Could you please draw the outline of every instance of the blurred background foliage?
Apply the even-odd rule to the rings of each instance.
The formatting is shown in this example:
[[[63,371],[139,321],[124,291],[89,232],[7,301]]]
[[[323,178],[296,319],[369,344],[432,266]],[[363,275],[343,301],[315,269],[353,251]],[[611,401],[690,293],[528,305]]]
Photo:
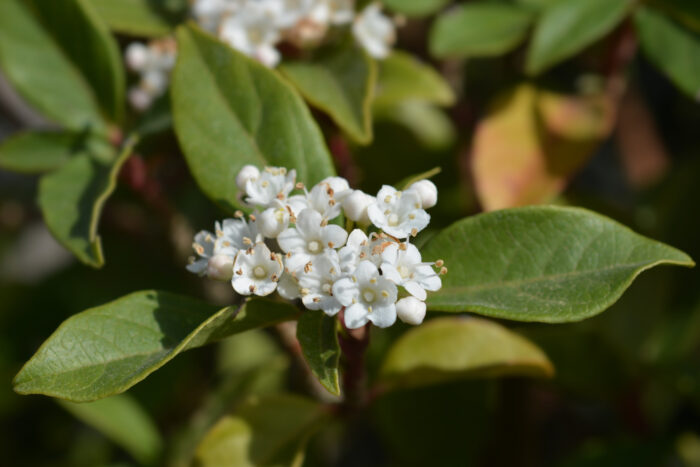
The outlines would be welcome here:
[[[440,167],[433,179],[440,190],[440,202],[432,212],[434,230],[481,211],[546,202],[587,207],[614,218],[640,232],[700,258],[700,137],[700,9],[696,0],[531,0],[507,1],[385,0],[387,9],[405,15],[394,57],[378,65],[379,80],[373,110],[373,142],[365,146],[348,139],[325,113],[314,110],[340,171],[355,186],[373,194],[386,181],[397,183],[412,175]],[[225,215],[197,189],[172,133],[167,96],[142,116],[127,111],[123,127],[141,132],[139,146],[120,171],[114,193],[104,207],[99,230],[107,262],[98,271],[81,264],[49,235],[36,202],[39,179],[33,175],[0,169],[0,381],[0,450],[9,466],[188,465],[195,456],[205,465],[216,465],[216,449],[199,452],[196,447],[212,426],[247,436],[246,425],[266,428],[264,415],[250,408],[251,399],[272,408],[279,393],[317,394],[301,362],[289,356],[284,332],[254,330],[216,345],[186,352],[125,394],[83,406],[13,393],[10,382],[21,366],[60,323],[74,313],[142,288],[158,288],[226,303],[230,291],[188,274],[184,268],[193,231]],[[310,439],[304,465],[699,466],[700,462],[700,270],[660,269],[646,272],[609,311],[585,322],[557,325],[501,323],[537,342],[553,363],[557,374],[550,380],[515,378],[464,380],[377,395],[367,412],[347,415],[347,425],[327,421],[322,414],[305,421],[290,412],[286,422],[300,424],[301,433],[317,422],[322,426]],[[186,17],[184,0],[136,1],[86,0],[115,33],[121,48],[134,36],[164,34]],[[51,127],[47,120],[19,98],[6,78],[0,82],[0,134],[3,139],[23,130]],[[399,324],[387,330],[373,329],[367,361],[373,379],[390,345],[408,329]],[[414,73],[411,55],[433,68],[441,79]],[[3,32],[10,18],[0,19],[0,56],[9,57]],[[62,27],[60,16],[42,18],[47,28]],[[107,102],[113,117],[120,120],[118,104]],[[33,12],[44,12],[45,2],[35,1]],[[296,454],[280,453],[283,463]]]

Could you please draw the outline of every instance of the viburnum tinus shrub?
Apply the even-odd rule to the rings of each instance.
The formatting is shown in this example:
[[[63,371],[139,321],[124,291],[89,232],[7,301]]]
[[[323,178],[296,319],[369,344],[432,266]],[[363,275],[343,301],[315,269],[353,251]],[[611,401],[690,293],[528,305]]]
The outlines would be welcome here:
[[[41,394],[83,404],[63,403],[74,414],[105,431],[142,463],[156,463],[164,454],[159,438],[132,399],[121,394],[186,350],[225,340],[241,355],[253,354],[262,335],[245,331],[272,329],[310,381],[304,395],[288,395],[279,380],[272,391],[262,390],[261,373],[276,374],[262,359],[235,388],[216,392],[187,440],[166,447],[168,456],[205,465],[286,465],[301,462],[307,441],[327,424],[354,422],[386,393],[469,378],[505,376],[552,377],[553,365],[537,345],[498,322],[465,314],[522,322],[565,323],[595,316],[614,304],[642,271],[663,264],[694,266],[690,256],[587,209],[541,204],[553,200],[612,130],[628,53],[608,77],[613,86],[598,86],[597,78],[580,80],[580,93],[564,97],[529,81],[503,90],[476,130],[470,167],[483,211],[454,222],[431,223],[432,208],[452,221],[463,214],[456,174],[435,178],[440,169],[414,174],[401,136],[357,170],[362,151],[374,147],[374,130],[388,121],[413,135],[420,144],[452,155],[439,161],[457,173],[456,126],[473,110],[455,90],[464,77],[455,65],[463,58],[517,56],[529,75],[542,73],[634,19],[636,32],[645,54],[685,92],[696,95],[700,84],[682,59],[658,43],[676,43],[682,51],[700,51],[697,39],[667,15],[673,11],[625,1],[495,2],[475,1],[441,10],[448,2],[320,0],[212,0],[178,1],[0,0],[0,67],[25,102],[51,122],[50,129],[33,129],[15,135],[0,146],[0,168],[39,174],[37,201],[46,224],[56,239],[86,265],[99,268],[105,261],[97,223],[118,179],[153,206],[164,206],[172,226],[184,223],[176,203],[161,192],[144,159],[176,144],[167,160],[183,163],[200,189],[225,214],[179,230],[193,233],[192,255],[176,249],[181,269],[200,275],[204,291],[214,282],[225,283],[224,306],[173,291],[143,289],[67,318],[18,373],[13,384],[19,394]],[[392,50],[405,19],[438,13],[425,38],[425,26],[414,27],[431,60],[440,61],[449,82],[433,66],[405,51]],[[396,328],[398,337],[382,346],[379,367],[370,369],[366,356],[374,328]],[[382,187],[372,191],[351,185],[364,176]],[[511,134],[529,137],[509,148]],[[451,118],[439,107],[459,107]],[[532,29],[529,46],[518,48]]]

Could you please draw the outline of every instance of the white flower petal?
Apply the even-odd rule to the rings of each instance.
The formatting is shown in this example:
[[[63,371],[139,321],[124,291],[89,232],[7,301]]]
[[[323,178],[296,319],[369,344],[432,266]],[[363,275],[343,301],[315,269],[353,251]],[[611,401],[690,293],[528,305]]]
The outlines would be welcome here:
[[[425,291],[417,282],[413,281],[409,281],[403,284],[403,285],[407,292],[408,292],[415,297],[420,300],[424,300],[428,297]]]
[[[331,224],[326,226],[322,230],[322,240],[324,247],[331,248],[339,248],[345,245],[348,235],[346,231],[342,228],[336,225]]]
[[[307,243],[301,232],[297,229],[293,228],[289,228],[280,233],[277,238],[277,242],[282,250],[287,253],[291,253],[305,251],[306,245]]]
[[[369,320],[368,317],[368,313],[366,308],[359,304],[355,304],[346,308],[344,315],[345,326],[350,329],[356,329],[366,325]]]
[[[356,283],[350,278],[345,277],[340,279],[335,282],[332,288],[333,296],[337,299],[339,303],[345,306],[349,306],[353,304],[353,300],[355,300],[359,294],[359,290]]]
[[[367,318],[376,326],[382,328],[389,327],[395,323],[397,317],[395,304],[393,303],[387,305],[374,307],[373,308],[371,313],[367,314]],[[347,315],[347,309],[346,311],[346,317]]]

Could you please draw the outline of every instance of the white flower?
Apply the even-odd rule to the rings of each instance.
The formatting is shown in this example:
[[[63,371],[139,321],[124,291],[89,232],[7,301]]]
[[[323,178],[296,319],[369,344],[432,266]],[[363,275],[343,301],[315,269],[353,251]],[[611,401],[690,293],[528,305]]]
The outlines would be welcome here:
[[[346,24],[352,22],[355,16],[354,0],[325,0],[328,6],[329,12],[329,19],[332,24],[337,25]]]
[[[214,280],[225,281],[231,280],[233,273],[233,268],[234,258],[225,254],[216,254],[210,258],[207,265],[206,276]]]
[[[381,270],[384,276],[396,284],[402,286],[412,295],[420,300],[425,300],[427,295],[425,290],[434,291],[441,289],[441,279],[433,269],[430,263],[423,263],[421,257],[420,253],[414,245],[406,243],[399,244],[393,243],[385,247],[382,253],[382,261]]]
[[[281,29],[290,28],[294,26],[305,17],[309,15],[315,6],[316,0],[273,0],[270,3],[274,4],[276,25]]]
[[[266,245],[262,242],[256,244],[254,247],[247,250],[241,250],[234,260],[232,285],[235,291],[242,295],[249,295],[254,294],[260,296],[265,296],[271,294],[275,290],[283,272],[283,265],[281,255],[272,253]]]
[[[192,14],[195,18],[198,24],[204,29],[212,33],[216,32],[222,20],[225,16],[234,13],[243,4],[244,0],[194,0],[192,7]]]
[[[132,70],[141,74],[141,78],[138,84],[129,89],[128,98],[131,106],[137,110],[142,111],[150,107],[154,100],[166,92],[169,82],[169,74],[175,63],[176,45],[172,37],[151,42],[147,45],[136,42],[129,45],[125,52],[125,59],[127,66]]]
[[[332,289],[333,295],[345,308],[345,323],[348,328],[353,329],[364,326],[369,321],[379,327],[389,327],[396,321],[396,309],[395,304],[397,296],[397,288],[393,283],[381,276],[376,266],[368,261],[362,261],[354,272],[348,277],[344,277],[336,281]]]
[[[352,221],[357,222],[363,225],[368,225],[370,222],[367,212],[367,208],[376,201],[374,197],[365,193],[360,190],[352,190],[352,192],[342,200],[342,206],[345,216]]]
[[[301,289],[302,301],[306,308],[313,310],[323,310],[328,316],[333,316],[339,312],[342,306],[333,295],[332,288],[335,281],[340,277],[341,273],[337,251],[329,249],[314,258],[310,267],[305,269],[298,274],[298,284]]]
[[[289,228],[282,232],[277,238],[279,246],[287,255],[286,265],[289,271],[293,272],[306,265],[319,255],[324,253],[324,250],[342,247],[347,239],[347,231],[336,225],[328,225],[317,211],[310,209],[304,209],[297,218],[296,228]]]
[[[244,165],[241,169],[236,177],[236,184],[238,188],[243,192],[246,188],[246,184],[248,180],[253,180],[257,179],[260,175],[260,170],[256,167],[252,165]]]
[[[421,201],[422,208],[425,209],[431,208],[437,204],[438,194],[437,188],[434,183],[429,180],[425,179],[411,184],[406,191],[414,191],[418,194]]]
[[[248,249],[261,240],[256,224],[247,222],[243,219],[225,219],[222,223],[216,222],[216,231],[215,254],[225,254],[233,258],[241,250]]]
[[[289,300],[295,300],[301,296],[300,288],[297,280],[291,274],[284,271],[278,283],[277,291],[282,298]]]
[[[195,235],[193,244],[192,245],[193,249],[200,258],[196,260],[193,259],[185,268],[189,271],[201,275],[205,275],[210,258],[214,255],[215,239],[214,235],[207,231],[201,231]]]
[[[266,66],[273,67],[280,61],[280,55],[274,46],[280,39],[280,33],[276,22],[277,10],[271,7],[271,2],[265,1],[245,2],[243,8],[238,9],[235,14],[228,16],[222,21],[219,32],[219,37],[239,51],[257,60]]]
[[[247,197],[245,200],[247,204],[263,208],[273,207],[277,206],[277,200],[284,202],[295,186],[296,174],[295,170],[288,171],[284,168],[272,167],[266,167],[257,178],[250,178],[246,181],[245,190]]]
[[[396,309],[399,319],[408,324],[415,325],[421,324],[425,318],[426,310],[426,305],[424,302],[412,297],[406,297],[399,300],[396,304]]]
[[[127,67],[133,71],[141,71],[145,69],[151,59],[151,55],[149,49],[145,44],[138,42],[133,42],[128,45],[125,51],[125,60]]]
[[[290,220],[290,213],[286,205],[280,202],[277,207],[270,207],[257,216],[256,223],[259,230],[262,235],[267,238],[277,238],[280,233],[288,227]]]
[[[366,7],[355,19],[352,28],[353,34],[362,47],[373,57],[379,59],[386,58],[389,54],[392,46],[396,40],[396,34],[393,22],[386,16],[382,14],[380,3],[372,3]]]
[[[410,235],[414,236],[428,225],[430,217],[422,207],[421,201],[417,192],[413,191],[400,192],[390,186],[384,185],[377,195],[376,202],[368,207],[368,215],[373,224],[388,234],[400,238],[405,238]]]
[[[375,233],[371,233],[369,237],[360,229],[354,229],[348,237],[346,244],[339,252],[340,263],[342,271],[348,273],[354,271],[361,261],[369,261],[378,266],[382,263],[381,254],[382,246],[394,241],[386,237],[381,237]]]

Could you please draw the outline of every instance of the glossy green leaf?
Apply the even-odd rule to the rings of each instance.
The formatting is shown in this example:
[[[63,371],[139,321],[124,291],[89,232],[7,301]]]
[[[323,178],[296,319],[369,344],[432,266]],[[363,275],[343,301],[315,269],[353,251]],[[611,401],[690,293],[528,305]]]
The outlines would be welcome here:
[[[0,66],[4,74],[20,94],[33,106],[48,118],[69,128],[81,130],[89,124],[99,124],[101,119],[94,93],[85,79],[66,57],[60,47],[43,28],[21,0],[1,0],[0,5]]]
[[[89,0],[96,12],[107,25],[115,32],[146,37],[158,37],[163,36],[171,32],[173,28],[173,22],[175,15],[171,14],[163,9],[160,2],[152,0]]]
[[[431,53],[438,57],[471,57],[496,56],[509,52],[522,42],[533,20],[533,13],[528,9],[511,4],[475,2],[457,7],[438,17],[430,33],[429,43]]]
[[[571,57],[611,32],[625,17],[629,12],[633,4],[630,0],[563,0],[554,3],[544,11],[536,26],[532,41],[529,48],[526,64],[526,71],[533,75],[538,74],[558,63]]]
[[[389,57],[379,63],[379,72],[374,105],[375,111],[392,108],[399,104],[408,100],[417,100],[441,106],[449,106],[454,103],[455,97],[451,87],[437,71],[429,65],[424,63],[412,55],[395,49]]]
[[[15,135],[9,138],[0,145],[0,168],[13,171],[29,173],[40,173],[58,168],[68,161],[72,156],[85,151],[84,136],[65,132],[50,132],[26,131]]]
[[[164,443],[153,421],[136,400],[126,394],[120,394],[98,401],[87,403],[76,403],[64,401],[60,401],[60,405],[83,422],[92,427],[123,448],[142,464],[155,464],[159,457]]]
[[[636,24],[642,48],[646,56],[662,71],[684,92],[696,100],[700,100],[700,35],[684,29],[669,18],[662,15],[649,8],[641,8],[635,16]]]
[[[93,267],[101,267],[104,263],[101,241],[97,231],[100,214],[107,199],[115,189],[117,176],[122,165],[130,155],[135,141],[127,141],[119,156],[109,143],[95,137],[83,152],[74,156],[57,170],[42,177],[39,184],[38,203],[47,226],[56,239],[82,262]]]
[[[279,395],[258,399],[253,399],[236,411],[235,415],[225,417],[212,429],[202,441],[197,450],[194,464],[200,467],[237,467],[278,465],[293,466],[300,466],[304,458],[304,450],[307,440],[321,425],[327,419],[327,415],[320,404],[308,399],[297,396],[285,395]]]
[[[280,66],[280,70],[299,91],[310,104],[328,114],[339,127],[358,143],[367,145],[372,139],[371,103],[376,82],[376,63],[353,41],[337,49],[323,51],[310,60],[287,62]]]
[[[600,313],[614,303],[637,276],[646,269],[662,264],[694,266],[692,259],[679,250],[644,237],[607,218],[583,209],[543,206],[508,209],[479,215],[459,221],[432,238],[422,252],[426,260],[444,259],[449,272],[443,278],[442,290],[429,294],[428,309],[454,312],[469,311],[488,316],[523,321],[557,322],[578,321]]]
[[[450,0],[383,0],[382,2],[386,7],[395,12],[404,14],[408,16],[424,16],[434,13],[446,5]]]
[[[277,73],[236,51],[194,27],[182,27],[177,31],[178,47],[178,61],[172,77],[172,95],[175,129],[191,171],[204,193],[226,208],[233,209],[240,204],[234,182],[238,170],[245,164],[284,166],[297,171],[297,179],[309,186],[335,173],[331,159],[321,133],[304,102],[291,85],[280,78]]]
[[[380,381],[391,386],[411,386],[442,383],[446,381],[468,377],[489,377],[515,375],[546,377],[552,376],[554,370],[546,356],[535,344],[494,322],[473,318],[440,318],[432,320],[405,333],[389,350],[380,372]]]
[[[95,92],[97,99],[105,113],[116,122],[120,121],[123,115],[125,98],[125,75],[122,57],[115,39],[87,0],[29,0],[33,5],[44,26],[50,33],[66,55],[82,74]]]
[[[125,391],[182,352],[251,329],[265,326],[296,318],[298,310],[289,304],[260,299],[247,302],[243,305],[222,308],[179,295],[155,291],[143,291],[133,293],[112,302],[78,313],[64,322],[25,365],[14,380],[14,390],[21,394],[42,394],[79,402],[96,400]]]
[[[321,311],[307,310],[300,317],[297,327],[297,338],[301,347],[302,353],[311,371],[325,389],[335,395],[340,395],[339,376],[339,368],[340,349],[338,341],[336,326],[337,322],[335,317],[330,317]]]

